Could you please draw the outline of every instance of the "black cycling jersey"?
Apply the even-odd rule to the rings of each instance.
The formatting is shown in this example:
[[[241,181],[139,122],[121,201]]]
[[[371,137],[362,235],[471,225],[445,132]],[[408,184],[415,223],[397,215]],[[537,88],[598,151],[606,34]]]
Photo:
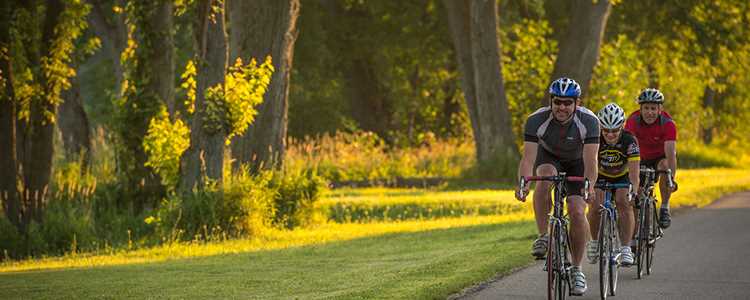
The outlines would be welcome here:
[[[544,107],[531,114],[528,118],[525,125],[524,136],[524,141],[537,143],[558,160],[563,161],[574,161],[582,158],[583,148],[584,144],[598,144],[600,132],[598,119],[594,113],[583,107],[578,106],[573,114],[572,120],[564,124],[556,120],[553,115],[550,107]]]
[[[640,153],[638,144],[634,136],[627,131],[623,130],[617,142],[613,144],[609,144],[605,140],[603,135],[600,139],[600,143],[598,157],[598,163],[599,175],[606,177],[613,178],[619,177],[628,173],[628,169],[627,162],[635,160],[640,160]]]

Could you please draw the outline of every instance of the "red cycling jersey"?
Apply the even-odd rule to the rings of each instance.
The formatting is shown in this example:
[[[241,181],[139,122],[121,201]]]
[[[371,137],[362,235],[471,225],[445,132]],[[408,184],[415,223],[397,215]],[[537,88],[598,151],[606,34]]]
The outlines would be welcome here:
[[[640,149],[640,155],[643,160],[647,160],[660,158],[665,156],[664,147],[664,141],[676,141],[677,135],[676,126],[670,115],[666,112],[662,111],[658,119],[653,123],[649,125],[642,120],[640,114],[640,110],[632,113],[628,118],[625,125],[625,129],[636,136]]]

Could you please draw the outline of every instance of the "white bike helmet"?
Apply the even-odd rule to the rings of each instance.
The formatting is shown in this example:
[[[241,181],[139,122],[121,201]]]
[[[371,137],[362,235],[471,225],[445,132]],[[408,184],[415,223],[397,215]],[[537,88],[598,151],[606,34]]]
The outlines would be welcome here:
[[[625,117],[624,110],[615,103],[609,103],[602,109],[598,112],[598,116],[600,123],[603,128],[611,130],[614,129],[618,129],[622,127],[625,121]]]

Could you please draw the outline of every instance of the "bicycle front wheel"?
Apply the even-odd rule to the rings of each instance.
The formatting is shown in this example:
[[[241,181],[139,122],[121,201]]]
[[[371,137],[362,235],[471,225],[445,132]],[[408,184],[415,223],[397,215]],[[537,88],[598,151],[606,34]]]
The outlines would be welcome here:
[[[649,232],[649,241],[647,246],[646,261],[646,271],[649,276],[651,273],[654,260],[654,252],[659,229],[656,224],[656,220],[658,220],[656,209],[656,204],[653,200],[651,203],[650,224],[651,224]]]
[[[618,231],[618,224],[616,218],[612,218],[610,222],[610,257],[609,272],[610,296],[615,296],[619,274],[620,263],[617,260],[618,256],[615,254],[620,252],[619,249],[621,242]]]
[[[567,287],[568,287],[564,277],[566,273],[564,255],[564,243],[565,239],[562,226],[558,224],[552,226],[549,235],[549,240],[546,264],[547,264],[548,294],[548,300],[564,300],[568,294]]]
[[[646,204],[649,200],[643,200],[644,204],[642,204],[639,210],[638,227],[638,233],[636,241],[636,249],[637,271],[637,278],[642,280],[644,270],[647,266],[646,259],[647,255],[646,254],[649,241],[650,225],[649,221],[650,211],[650,205]]]
[[[602,211],[600,218],[599,233],[598,232],[599,240],[598,244],[599,266],[599,271],[600,293],[601,299],[606,299],[609,293],[610,281],[609,275],[611,250],[610,239],[610,222],[609,215],[606,211]]]

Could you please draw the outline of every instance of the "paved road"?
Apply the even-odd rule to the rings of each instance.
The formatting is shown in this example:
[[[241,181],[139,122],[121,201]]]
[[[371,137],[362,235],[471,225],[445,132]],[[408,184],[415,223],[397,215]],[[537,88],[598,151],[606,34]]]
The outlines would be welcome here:
[[[711,205],[701,209],[691,210],[673,217],[672,226],[665,232],[665,236],[657,244],[653,273],[641,280],[635,279],[635,267],[621,269],[617,295],[610,299],[750,299],[750,192],[742,192],[721,198]],[[544,299],[546,295],[546,283],[541,263],[532,266],[488,284],[483,289],[463,295],[462,299]],[[571,299],[599,299],[598,266],[585,264],[584,270],[589,282],[588,292],[582,297],[571,297]]]

